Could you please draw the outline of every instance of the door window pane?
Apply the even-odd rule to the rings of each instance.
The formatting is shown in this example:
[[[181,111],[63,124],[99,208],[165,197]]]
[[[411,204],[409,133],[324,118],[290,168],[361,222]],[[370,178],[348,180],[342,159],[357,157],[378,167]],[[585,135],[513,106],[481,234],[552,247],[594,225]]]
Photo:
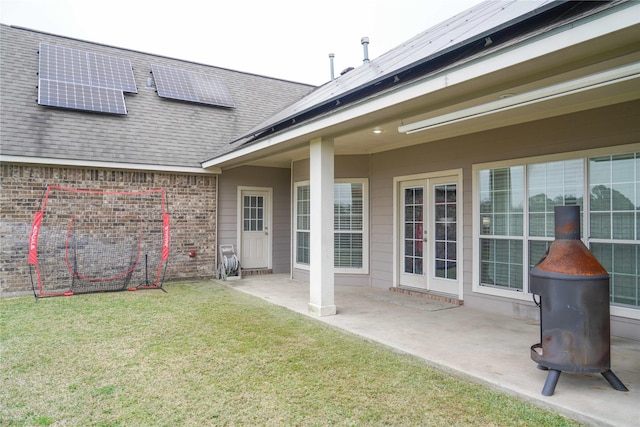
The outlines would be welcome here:
[[[434,273],[435,277],[455,280],[457,277],[457,216],[456,214],[457,192],[456,184],[434,185],[434,205],[435,253],[433,258],[434,264]]]
[[[243,212],[244,216],[243,221],[243,231],[263,231],[264,224],[262,219],[264,214],[264,196],[243,196]]]
[[[424,232],[423,212],[424,188],[419,186],[404,189],[404,228],[405,232],[403,237],[404,247],[404,272],[410,274],[423,275],[423,230]]]

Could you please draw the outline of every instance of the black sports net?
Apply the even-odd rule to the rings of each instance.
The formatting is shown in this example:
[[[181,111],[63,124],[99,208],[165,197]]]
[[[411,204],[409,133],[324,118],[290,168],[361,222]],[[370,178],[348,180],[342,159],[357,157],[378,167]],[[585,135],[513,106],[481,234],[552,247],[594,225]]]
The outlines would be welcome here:
[[[42,201],[41,210],[35,214],[29,242],[29,262],[32,267],[32,282],[34,293],[37,297],[161,287],[168,256],[170,235],[168,214],[165,209],[165,193],[163,189],[132,192],[85,190],[48,186]]]

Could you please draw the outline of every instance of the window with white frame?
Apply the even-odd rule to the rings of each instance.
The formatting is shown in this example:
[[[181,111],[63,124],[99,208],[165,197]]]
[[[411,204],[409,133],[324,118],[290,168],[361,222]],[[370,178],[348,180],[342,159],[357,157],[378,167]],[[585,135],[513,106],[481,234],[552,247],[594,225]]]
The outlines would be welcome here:
[[[505,166],[477,169],[478,237],[479,268],[478,281],[480,288],[490,288],[508,291],[528,292],[528,272],[542,257],[554,238],[554,206],[579,205],[582,213],[582,234],[596,257],[611,275],[610,299],[613,304],[640,309],[640,152],[617,155],[591,156],[543,162],[537,161],[522,161]]]
[[[336,180],[334,187],[334,266],[336,272],[349,273],[365,273],[368,269],[368,227],[367,214],[368,203],[367,196],[367,179],[351,179],[349,180]],[[295,264],[296,268],[308,268],[310,261],[310,186],[307,181],[295,184],[295,248],[296,255]]]
[[[523,242],[524,166],[519,166],[483,170],[479,172],[480,207],[480,284],[486,286],[493,286],[523,291]]]
[[[296,253],[295,264],[309,265],[310,261],[310,187],[308,184],[304,185],[300,185],[296,184],[296,201],[295,224],[295,230],[296,246],[295,244]]]
[[[610,290],[611,302],[640,308],[640,153],[593,157],[589,159],[589,180],[590,202],[589,210],[590,248],[596,257],[610,274]]]

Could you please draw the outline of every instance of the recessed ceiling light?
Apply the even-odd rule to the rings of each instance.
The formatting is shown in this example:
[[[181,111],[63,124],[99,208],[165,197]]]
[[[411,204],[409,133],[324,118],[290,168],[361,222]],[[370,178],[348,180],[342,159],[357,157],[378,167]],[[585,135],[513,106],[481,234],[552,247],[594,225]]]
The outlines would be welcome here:
[[[378,134],[382,133],[383,131],[380,129],[375,129],[374,128],[373,133]]]

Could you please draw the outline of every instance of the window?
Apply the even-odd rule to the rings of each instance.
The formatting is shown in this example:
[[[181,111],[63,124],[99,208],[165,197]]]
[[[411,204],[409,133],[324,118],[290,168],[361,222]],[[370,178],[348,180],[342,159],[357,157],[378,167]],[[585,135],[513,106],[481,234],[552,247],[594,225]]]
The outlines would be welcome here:
[[[364,184],[361,182],[353,182],[335,183],[334,191],[334,267],[339,268],[362,269],[363,265],[364,197]]]
[[[617,155],[595,156],[543,162],[522,162],[506,166],[486,168],[476,167],[478,271],[476,282],[479,289],[496,289],[500,291],[528,292],[528,272],[542,257],[554,238],[554,206],[577,205],[581,207],[582,236],[596,257],[611,275],[611,302],[617,306],[640,309],[640,153]]]
[[[521,165],[516,167],[492,169],[480,171],[480,221],[481,227],[480,236],[480,283],[484,286],[495,286],[523,291],[523,216],[524,194],[524,169]]]
[[[590,249],[610,274],[610,300],[616,304],[640,307],[640,157],[640,153],[595,157],[589,159],[589,179],[590,201],[589,214],[590,236]]]
[[[337,180],[334,186],[334,265],[336,272],[347,273],[364,273],[368,271],[367,253],[368,243],[367,214],[367,195],[366,180]],[[296,268],[308,268],[310,261],[310,187],[308,182],[295,183],[295,250],[296,254],[295,263]]]
[[[574,160],[560,161],[532,164],[527,166],[527,184],[529,220],[528,224],[529,268],[535,266],[544,255],[555,236],[554,206],[576,205],[583,206],[584,192],[584,159],[574,159]]]
[[[310,187],[308,184],[304,185],[296,185],[296,207],[295,218],[296,256],[295,263],[298,264],[309,265],[310,261]]]

